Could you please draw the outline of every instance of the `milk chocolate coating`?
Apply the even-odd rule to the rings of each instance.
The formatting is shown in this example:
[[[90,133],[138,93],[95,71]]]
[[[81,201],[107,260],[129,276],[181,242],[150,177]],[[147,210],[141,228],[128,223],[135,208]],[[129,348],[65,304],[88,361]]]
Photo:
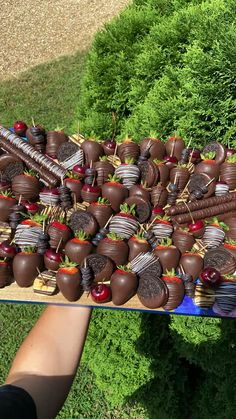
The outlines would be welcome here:
[[[36,178],[32,176],[20,175],[13,177],[12,186],[12,190],[17,199],[21,196],[23,200],[24,199],[31,201],[37,200],[39,196],[40,186],[39,180]]]
[[[148,277],[141,275],[139,278],[139,285],[137,291],[137,295],[140,301],[144,306],[148,308],[155,309],[161,307],[167,303],[168,297],[168,289],[164,282],[160,280],[161,279],[153,276]]]
[[[30,157],[16,147],[12,145],[9,141],[4,138],[1,137],[1,147],[5,150],[12,154],[14,157],[18,158],[24,162],[28,168],[33,170],[39,174],[42,179],[46,181],[49,185],[54,186],[58,185],[58,179],[53,175],[46,169],[42,167],[37,163]]]
[[[78,239],[70,239],[66,244],[65,249],[65,253],[69,258],[72,262],[76,262],[77,264],[81,264],[86,257],[91,253],[93,247],[91,243],[87,241],[83,241],[79,242],[75,241]]]
[[[50,242],[49,240],[50,247],[51,247],[56,250],[61,240],[61,243],[59,247],[59,249],[63,249],[68,240],[71,238],[72,234],[70,230],[60,230],[57,228],[51,225],[50,225],[47,231],[50,237]]]
[[[152,187],[156,185],[159,177],[159,172],[157,166],[151,161],[145,161],[140,164],[139,165],[140,172],[141,174],[141,178],[142,182],[147,186],[145,187]]]
[[[20,161],[20,159],[7,153],[5,153],[0,156],[0,171],[3,172],[7,168],[9,164],[13,163],[13,164]]]
[[[69,188],[72,193],[72,197],[75,197],[76,201],[77,202],[81,202],[81,190],[83,185],[81,181],[76,179],[70,180],[68,177],[66,180],[65,178],[63,184],[67,187]]]
[[[165,146],[163,142],[159,139],[157,138],[153,138],[147,137],[142,140],[140,144],[140,148],[141,154],[148,150],[150,154],[150,160],[154,160],[156,159],[161,160],[164,158],[165,154]]]
[[[146,240],[142,241],[139,241],[134,238],[130,238],[128,242],[129,250],[129,262],[133,260],[138,254],[144,252],[148,252],[151,250],[151,246],[150,245]]]
[[[173,183],[177,184],[178,188],[180,191],[184,189],[189,179],[190,175],[190,174],[189,170],[185,167],[177,167],[179,166],[172,168],[170,172],[170,182]]]
[[[199,254],[189,253],[190,254],[186,253],[187,254],[182,254],[178,265],[183,267],[185,273],[191,275],[194,282],[199,276],[199,275],[203,268],[203,259]]]
[[[83,292],[82,288],[80,284],[81,280],[81,275],[79,271],[73,274],[70,274],[63,271],[59,270],[56,275],[56,279],[57,285],[59,289],[62,294],[68,301],[73,302],[78,300],[81,296]]]
[[[96,205],[94,204],[90,204],[90,205],[87,209],[87,211],[93,215],[97,221],[99,228],[103,228],[106,224],[109,219],[113,213],[112,209],[110,205],[100,204]]]
[[[43,261],[43,257],[36,253],[27,253],[21,252],[16,255],[13,260],[13,272],[15,280],[20,287],[28,287],[32,285],[34,280],[38,275],[37,267],[41,272],[44,267]]]
[[[235,259],[236,261],[236,246],[233,246],[226,243],[223,244],[225,245],[223,245],[226,250],[230,253],[232,254],[232,255]]]
[[[169,182],[170,170],[168,166],[164,163],[159,163],[155,166],[157,166],[159,173],[159,182],[165,187],[167,186]]]
[[[159,184],[153,187],[151,191],[151,200],[152,204],[154,207],[157,206],[165,207],[166,203],[167,205],[168,192],[166,188],[161,184],[159,182]]]
[[[96,192],[87,191],[82,189],[81,190],[81,194],[82,200],[89,203],[96,202],[98,198],[100,195],[100,190]]]
[[[204,193],[204,199],[209,197],[215,193],[216,179],[214,180],[213,181],[214,177],[212,177],[205,173],[193,173],[190,177],[189,183],[187,188],[190,193],[190,194],[197,189],[205,187],[207,185],[208,192]]]
[[[85,164],[89,166],[91,162],[95,162],[99,160],[99,157],[103,155],[103,148],[101,144],[96,141],[88,140],[86,140],[82,142],[81,147],[84,152],[85,158]]]
[[[225,203],[236,200],[236,192],[231,192],[231,193],[223,195],[218,197],[216,196],[208,198],[193,202],[187,203],[188,207],[184,204],[177,204],[177,205],[170,208],[166,209],[166,214],[169,215],[175,215],[180,214],[187,213],[189,208],[191,212],[194,211],[204,209],[208,209],[209,207],[218,206]]]
[[[224,248],[224,246],[222,246],[216,249],[212,249],[207,251],[204,256],[204,268],[208,267],[212,267],[216,269],[222,274],[232,274],[235,272],[236,268],[236,261],[231,253]]]
[[[132,196],[123,201],[126,203],[131,207],[133,205],[135,205],[135,211],[137,220],[138,218],[139,223],[143,223],[148,221],[151,215],[151,207],[150,202],[140,197],[136,196]]]
[[[164,280],[165,284],[166,285],[168,289],[169,297],[167,303],[162,307],[166,310],[173,310],[177,308],[182,302],[185,294],[185,290],[183,282],[181,280],[177,281],[173,281]]]
[[[181,253],[184,253],[191,250],[195,242],[195,240],[192,234],[188,232],[177,228],[172,235],[172,239],[175,246],[179,249]]]
[[[72,213],[72,214],[70,218],[70,226],[74,233],[78,232],[80,230],[84,230],[88,235],[93,236],[97,232],[98,228],[98,224],[94,216],[90,213],[86,211],[81,210],[77,210]]]
[[[46,135],[47,142],[46,147],[46,154],[53,158],[56,158],[57,154],[57,152],[61,144],[65,142],[68,142],[69,139],[67,135],[62,131],[48,131]]]
[[[59,268],[59,266],[61,262],[58,262],[54,260],[50,259],[44,254],[44,264],[46,269],[48,270],[57,271]]]
[[[129,249],[127,243],[122,240],[111,240],[107,238],[105,238],[100,241],[97,248],[97,253],[100,254],[107,256],[112,260],[113,260],[116,265],[124,265],[127,263],[128,259]]]
[[[30,144],[34,145],[35,143],[35,136],[34,131],[40,133],[41,136],[44,137],[45,137],[46,133],[45,134],[45,129],[41,126],[39,125],[35,125],[37,126],[31,126],[27,128],[26,133],[25,135],[28,140]]]
[[[226,232],[226,236],[225,234],[226,239],[236,240],[236,213],[234,216],[228,217],[223,221],[227,224],[227,225],[229,229]]]
[[[217,206],[202,209],[197,211],[193,211],[192,214],[192,218],[191,216],[190,214],[183,214],[177,215],[174,217],[172,217],[173,222],[177,222],[178,224],[182,224],[191,222],[192,219],[197,220],[201,219],[212,218],[213,216],[217,216],[220,214],[225,213],[234,209],[236,209],[236,200],[230,202],[221,204],[219,207]]]
[[[134,158],[134,160],[137,160],[139,156],[140,152],[140,149],[138,144],[132,141],[125,141],[125,142],[119,145],[118,148],[117,153],[122,163],[124,163],[126,158]]]
[[[150,201],[150,192],[145,188],[141,185],[135,184],[137,185],[133,185],[129,190],[129,197],[136,196],[140,197],[147,201]]]
[[[210,161],[212,162],[210,163],[206,160],[197,164],[195,168],[195,174],[199,173],[202,174],[202,173],[205,174],[209,175],[211,179],[214,178],[217,180],[219,177],[220,169],[220,165],[214,161]]]
[[[167,270],[176,269],[178,265],[181,254],[180,252],[175,246],[165,247],[160,246],[160,249],[158,246],[154,251],[154,253],[159,257],[160,263],[161,263],[163,272]]]
[[[0,288],[2,288],[8,285],[12,282],[13,278],[12,264],[9,262],[0,262]]]
[[[234,190],[236,187],[236,163],[224,162],[220,167],[220,180],[226,182],[229,187],[230,190]]]
[[[168,155],[174,156],[179,160],[180,160],[182,152],[185,147],[185,144],[182,138],[177,136],[176,137],[172,137],[167,140],[165,144],[165,148],[167,156]]]
[[[100,186],[105,183],[108,179],[109,174],[110,175],[113,175],[115,170],[112,164],[107,161],[99,161],[94,163],[93,167],[96,171],[97,172],[96,181],[98,186]]]
[[[220,164],[224,162],[227,153],[226,148],[224,145],[217,142],[212,142],[208,144],[203,148],[203,154],[214,151],[216,154],[214,161]]]
[[[115,268],[115,265],[113,261],[108,257],[104,255],[96,254],[90,254],[86,259],[86,261],[87,265],[91,268],[94,276],[94,280],[95,282],[99,282],[105,280],[109,280]]]
[[[119,184],[115,187],[113,183],[108,182],[108,183],[103,184],[101,188],[102,190],[102,197],[108,199],[111,205],[111,207],[115,212],[119,212],[120,208],[120,206],[123,202],[128,196],[128,189],[123,186],[124,185]]]
[[[7,222],[12,211],[12,207],[17,203],[16,199],[12,198],[10,198],[0,197],[0,221],[5,222]]]
[[[131,298],[135,295],[137,290],[138,284],[138,279],[135,273],[127,272],[117,270],[112,274],[111,278],[111,282],[110,282],[112,293],[112,300],[114,304],[119,306],[124,304]]]

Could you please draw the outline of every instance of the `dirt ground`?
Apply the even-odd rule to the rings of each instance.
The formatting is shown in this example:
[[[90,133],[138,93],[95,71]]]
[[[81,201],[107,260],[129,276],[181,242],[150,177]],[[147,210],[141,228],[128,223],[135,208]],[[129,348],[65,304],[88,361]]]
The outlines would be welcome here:
[[[78,50],[82,50],[88,47],[95,32],[106,22],[121,11],[130,1],[126,0],[40,0],[0,0],[0,80],[11,78],[23,71],[38,64],[50,61],[64,55],[68,55],[72,54]]]

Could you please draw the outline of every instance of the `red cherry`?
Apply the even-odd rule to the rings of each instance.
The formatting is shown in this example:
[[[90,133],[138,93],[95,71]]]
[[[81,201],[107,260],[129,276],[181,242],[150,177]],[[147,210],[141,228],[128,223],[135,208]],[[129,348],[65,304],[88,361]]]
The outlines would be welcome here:
[[[219,181],[215,184],[218,185],[226,185],[228,184],[224,181]]]
[[[164,215],[165,213],[162,207],[160,206],[155,206],[152,211],[153,214],[157,214]]]
[[[219,271],[214,268],[210,267],[208,267],[204,269],[203,270],[200,274],[200,278],[203,284],[204,284],[209,287],[213,287],[213,288],[218,286],[222,280],[222,278]]]
[[[190,155],[192,159],[200,159],[201,157],[201,153],[199,149],[195,149],[189,148],[190,152]]]
[[[109,139],[107,140],[106,140],[103,142],[104,146],[105,146],[110,149],[115,149],[116,145],[116,142],[114,140],[110,139]]]
[[[81,175],[85,175],[85,172],[88,167],[87,166],[83,166],[78,164],[79,165],[75,165],[72,170],[74,172],[77,174]]]
[[[83,184],[82,191],[94,193],[100,193],[101,190],[99,186],[93,186],[89,184],[85,184],[84,186]]]
[[[226,156],[227,157],[228,157],[236,153],[236,150],[234,149],[227,149]]]
[[[61,252],[56,252],[56,250],[51,248],[49,248],[49,250],[48,248],[44,254],[44,256],[51,260],[56,261],[54,262],[58,262],[60,263],[62,261],[63,255]]]
[[[91,297],[94,302],[99,303],[105,303],[111,300],[111,287],[105,284],[99,284],[92,287],[91,292]]]
[[[197,221],[188,225],[188,228],[190,232],[194,232],[199,230],[203,228],[205,224],[204,223],[202,220],[197,220]]]
[[[50,225],[50,227],[53,227],[59,230],[64,231],[70,230],[68,226],[66,224],[60,223],[61,222],[54,220],[56,221],[53,221]]]
[[[59,190],[56,188],[43,188],[41,192],[42,193],[52,194],[55,195],[59,195]]]
[[[16,121],[13,126],[14,130],[17,135],[23,136],[25,133],[28,127],[27,126],[25,122],[21,121]]]
[[[165,162],[177,164],[178,163],[178,159],[174,156],[170,156],[166,155],[168,156],[164,156],[164,160]]]
[[[27,201],[23,201],[22,203],[29,213],[36,214],[34,213],[38,212],[39,208],[39,205],[36,203],[29,202]]]
[[[7,257],[12,258],[16,255],[17,251],[15,245],[11,244],[8,240],[3,241],[0,245],[0,249],[6,254],[7,254]]]

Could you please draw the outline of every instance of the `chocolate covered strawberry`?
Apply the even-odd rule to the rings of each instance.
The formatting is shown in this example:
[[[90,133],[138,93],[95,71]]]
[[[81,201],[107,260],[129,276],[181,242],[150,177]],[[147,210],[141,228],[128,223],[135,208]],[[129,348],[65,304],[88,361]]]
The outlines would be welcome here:
[[[182,191],[184,189],[188,182],[190,175],[189,168],[188,170],[188,165],[179,163],[178,165],[170,170],[170,182],[176,184],[178,188],[178,190]]]
[[[128,242],[129,250],[129,262],[133,260],[137,255],[143,252],[147,252],[151,250],[151,245],[150,245],[145,237],[145,230],[144,232],[135,234],[135,235],[130,238]]]
[[[158,138],[157,139],[157,134],[152,132],[149,137],[142,139],[140,146],[141,155],[146,154],[144,153],[149,152],[150,156],[150,160],[156,160],[154,159],[162,160],[165,154],[165,146],[163,142]]]
[[[112,208],[115,212],[119,212],[120,206],[128,196],[128,190],[125,186],[120,183],[120,179],[117,176],[113,175],[114,176],[109,176],[109,181],[102,185],[101,190],[102,188],[102,197],[107,199],[110,203]]]
[[[97,201],[98,198],[101,194],[101,189],[99,186],[90,184],[84,184],[81,190],[81,197],[84,202],[92,203],[93,202]]]
[[[130,207],[126,204],[122,204],[120,207],[120,212],[111,219],[109,226],[109,232],[111,233],[115,233],[121,237],[124,238],[128,239],[134,235],[138,230],[139,226],[139,224],[135,216],[135,205],[131,205]]]
[[[175,157],[178,159],[176,160],[180,160],[182,152],[185,147],[185,144],[182,138],[176,135],[169,137],[165,144],[166,153],[168,156]]]
[[[129,197],[133,197],[133,196],[142,198],[146,200],[146,201],[150,201],[150,189],[146,188],[144,184],[142,182],[141,184],[137,184],[132,186],[129,190]]]
[[[12,262],[11,261],[1,260],[0,258],[0,288],[2,288],[8,285],[10,285],[13,280]]]
[[[43,260],[42,256],[35,252],[35,248],[31,247],[25,247],[23,251],[17,253],[13,260],[13,272],[15,280],[20,287],[28,287],[32,285],[34,280],[38,275],[38,271],[42,271],[44,267]]]
[[[59,221],[53,221],[49,226],[47,232],[49,234],[50,238],[50,242],[49,242],[51,247],[57,249],[57,248],[62,249],[70,238],[72,237],[72,233],[70,228],[64,223],[62,219]]]
[[[179,265],[183,270],[185,274],[189,274],[193,279],[193,281],[197,279],[203,267],[203,259],[201,255],[192,249],[190,252],[183,253],[180,258]]]
[[[172,244],[172,240],[169,238],[165,239],[162,239],[159,244],[158,244],[154,250],[154,252],[159,258],[159,260],[162,266],[163,271],[175,269],[177,268],[181,254],[178,248]]]
[[[138,280],[136,274],[129,269],[125,266],[118,266],[118,269],[112,274],[111,278],[110,283],[112,294],[112,300],[114,304],[119,306],[124,304],[131,298],[135,295],[137,290],[138,284]]]
[[[47,217],[48,216],[39,214],[35,213],[37,214],[31,215],[26,214],[26,217],[30,217],[24,220],[19,224],[17,226],[15,234],[15,243],[21,248],[25,247],[26,246],[37,246],[39,238],[39,237],[43,231],[43,225],[45,222]]]
[[[220,180],[225,182],[228,186],[230,190],[234,190],[236,187],[236,153],[235,153],[228,156],[227,157],[225,161],[220,166]]]
[[[120,178],[124,186],[128,189],[129,189],[138,182],[138,180],[140,176],[140,171],[138,167],[134,162],[135,162],[134,158],[130,157],[126,157],[124,162],[115,169],[115,175]]]
[[[185,294],[185,290],[183,282],[181,278],[176,275],[174,270],[169,271],[167,270],[162,276],[161,278],[164,282],[168,289],[169,295],[168,300],[164,307],[162,307],[166,310],[173,310],[177,308],[182,302]]]
[[[81,202],[81,190],[83,185],[81,181],[78,177],[74,172],[68,172],[66,177],[63,181],[63,183],[66,187],[70,189],[74,202]]]
[[[31,170],[27,171],[25,171],[24,174],[19,175],[14,177],[12,181],[12,191],[18,200],[21,196],[22,199],[33,201],[38,199],[40,190],[40,183],[37,177],[37,173]]]
[[[107,156],[104,156],[100,157],[99,161],[95,162],[93,166],[96,171],[96,181],[98,186],[100,186],[104,183],[107,182],[108,178],[109,175],[113,175],[115,170],[113,165],[108,161]]]
[[[75,237],[70,240],[66,243],[65,249],[65,253],[69,258],[72,262],[74,262],[78,264],[81,264],[86,257],[91,253],[93,248],[92,243],[88,240],[88,236],[83,230],[79,230],[79,231],[75,233]]]
[[[152,221],[152,225],[151,230],[154,234],[156,238],[160,240],[171,236],[173,231],[173,227],[171,221],[169,217],[165,215],[161,216],[162,215],[159,215],[155,217],[156,218]]]
[[[114,233],[109,233],[106,238],[102,239],[99,243],[97,249],[97,253],[103,255],[107,256],[112,260],[113,260],[116,265],[124,265],[126,264],[128,260],[129,248],[127,244],[121,237]]]
[[[113,211],[109,202],[106,198],[103,198],[99,197],[97,201],[90,204],[90,205],[87,209],[87,211],[91,213],[95,218],[97,221],[100,228],[103,228],[106,224],[110,218],[113,213]]]
[[[9,191],[4,191],[6,192],[1,192],[0,197],[0,221],[5,222],[7,222],[12,211],[12,207],[17,203],[17,200],[13,197],[11,192]]]
[[[182,253],[186,252],[191,250],[195,242],[195,238],[193,236],[189,231],[188,228],[183,228],[177,227],[179,228],[176,228],[172,235],[172,239],[174,244],[180,251]]]
[[[228,229],[228,227],[225,223],[218,220],[217,217],[213,217],[213,219],[207,223],[202,239],[204,246],[208,248],[208,249],[213,248],[219,247],[222,244],[225,237],[225,233]]]
[[[161,160],[155,159],[154,162],[156,165],[158,169],[159,173],[159,182],[165,187],[168,185],[169,181],[170,170],[168,166],[168,164],[167,166],[163,160]]]
[[[140,150],[139,145],[130,138],[127,136],[122,142],[122,143],[118,145],[118,156],[123,164],[124,162],[125,164],[125,159],[128,158],[133,158],[135,162],[137,160],[140,153]]]
[[[76,301],[81,297],[83,291],[81,285],[81,274],[78,267],[76,263],[71,262],[67,256],[66,256],[64,261],[60,265],[60,266],[56,275],[56,282],[59,289],[62,294],[67,300],[71,302]]]
[[[214,152],[204,153],[206,154],[201,154],[202,161],[196,165],[195,169],[195,173],[201,173],[209,175],[211,178],[211,179],[215,178],[215,180],[217,180],[219,176],[220,170],[220,166],[214,159],[216,155],[217,154],[213,151]]]

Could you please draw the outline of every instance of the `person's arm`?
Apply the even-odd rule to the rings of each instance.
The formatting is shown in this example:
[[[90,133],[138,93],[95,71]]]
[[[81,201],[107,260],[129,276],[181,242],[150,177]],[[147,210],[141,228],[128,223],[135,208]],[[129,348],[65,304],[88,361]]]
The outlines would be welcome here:
[[[35,402],[37,411],[38,419],[50,419],[55,418],[62,406],[67,396],[71,386],[82,354],[91,315],[91,309],[86,307],[76,307],[48,306],[22,344],[16,355],[8,376],[6,380],[6,384],[11,384],[22,388],[30,394]]]

